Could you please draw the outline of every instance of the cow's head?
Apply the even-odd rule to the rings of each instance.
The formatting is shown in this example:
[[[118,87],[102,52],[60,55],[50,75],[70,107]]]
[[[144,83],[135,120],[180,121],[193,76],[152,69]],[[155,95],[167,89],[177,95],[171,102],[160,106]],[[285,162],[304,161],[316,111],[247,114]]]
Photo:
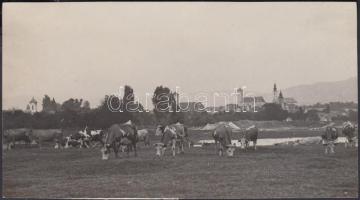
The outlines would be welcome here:
[[[69,146],[70,136],[66,136],[68,137],[65,137],[65,144],[64,148],[68,148]]]
[[[110,151],[110,144],[105,144],[103,148],[101,148],[102,156],[102,160],[107,160],[109,159]]]
[[[161,125],[158,125],[155,132],[155,135],[158,136],[162,135],[162,134],[164,131],[165,127]]]
[[[120,148],[122,152],[128,151],[127,150],[128,146],[126,145],[120,145]]]
[[[176,129],[172,127],[166,126],[163,131],[164,134],[167,134],[174,137],[175,136],[176,138],[177,134]]]
[[[32,131],[34,130],[30,129],[29,130],[25,132],[25,136],[30,137],[28,136],[32,136],[30,135],[34,132]]]
[[[244,137],[239,140],[240,141],[241,149],[245,149],[247,142],[247,141]]]
[[[156,143],[154,144],[156,151],[156,156],[162,156],[163,155],[165,150],[164,143]]]
[[[235,149],[235,145],[227,145],[226,148],[227,146],[226,151],[228,157],[233,157]]]

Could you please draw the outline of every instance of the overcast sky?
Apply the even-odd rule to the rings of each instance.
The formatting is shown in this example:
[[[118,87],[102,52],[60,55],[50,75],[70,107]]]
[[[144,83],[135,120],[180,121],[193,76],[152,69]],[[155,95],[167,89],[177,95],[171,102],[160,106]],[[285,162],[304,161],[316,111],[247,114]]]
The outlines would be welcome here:
[[[343,80],[357,75],[356,28],[356,2],[340,3],[336,2],[288,3],[245,3],[241,2],[191,3],[155,3],[134,3],[3,3],[3,105],[5,109],[15,107],[24,109],[33,95],[39,102],[46,93],[60,103],[72,97],[88,99],[92,107],[97,106],[105,94],[115,93],[121,85],[127,84],[133,87],[136,95],[144,102],[146,92],[152,93],[157,85],[166,85],[173,89],[178,85],[181,91],[192,94],[201,91],[218,91],[229,90],[244,85],[250,90],[263,93],[271,91],[275,81],[280,89],[302,84],[310,84],[315,82]]]

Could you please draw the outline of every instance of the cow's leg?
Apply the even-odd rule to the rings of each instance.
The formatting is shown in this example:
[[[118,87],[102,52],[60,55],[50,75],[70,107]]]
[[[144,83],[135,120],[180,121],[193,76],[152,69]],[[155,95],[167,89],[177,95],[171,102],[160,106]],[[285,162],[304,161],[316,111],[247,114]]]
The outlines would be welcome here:
[[[219,150],[219,156],[222,156],[223,152],[223,147],[220,141],[219,143],[219,147],[220,145]]]
[[[255,151],[256,149],[256,145],[257,141],[255,141],[257,140],[253,141],[254,149]]]
[[[182,146],[182,142],[181,140],[178,144],[178,154],[181,154]]]
[[[161,156],[164,156],[165,151],[166,147],[163,147],[161,150]]]
[[[119,148],[119,144],[118,146],[115,142],[113,145],[113,147],[114,153],[116,158],[120,157],[118,156]]]
[[[175,150],[176,144],[176,140],[172,140],[172,152],[174,157],[176,154]]]
[[[129,157],[130,149],[130,145],[126,145],[126,149],[127,157]]]
[[[349,144],[349,139],[347,137],[344,144],[345,149],[346,148],[347,148]]]
[[[64,149],[65,147],[65,149],[69,148],[68,141],[66,141]]]
[[[335,145],[332,143],[330,146],[330,153],[333,153],[331,154],[335,153],[334,148]]]
[[[218,144],[216,139],[215,141],[215,150],[216,154],[218,154],[218,150],[217,146]]]
[[[356,147],[357,138],[352,138],[351,140],[350,147]]]
[[[10,141],[7,145],[7,149],[10,150],[12,149],[13,143],[11,142]]]
[[[88,141],[84,141],[84,148],[89,148],[89,146]]]
[[[181,152],[181,141],[176,141],[177,145],[177,154],[180,154]]]
[[[326,145],[325,148],[325,154],[328,154],[328,145]]]
[[[184,141],[182,141],[181,144],[181,153],[184,153]]]
[[[149,136],[146,136],[145,142],[145,146],[150,146],[150,140]]]
[[[14,149],[16,145],[15,146],[16,142],[14,140],[12,143],[12,148]]]
[[[137,151],[136,142],[133,143],[134,153],[135,157],[137,157]]]
[[[57,149],[59,148],[59,143],[56,142],[54,148]]]

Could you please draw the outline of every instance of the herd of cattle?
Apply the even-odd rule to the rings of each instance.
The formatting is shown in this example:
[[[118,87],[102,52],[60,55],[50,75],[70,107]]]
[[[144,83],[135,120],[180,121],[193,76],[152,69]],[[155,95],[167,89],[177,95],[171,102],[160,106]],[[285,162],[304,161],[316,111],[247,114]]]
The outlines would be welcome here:
[[[143,141],[145,146],[150,146],[150,130],[146,129],[137,130],[137,127],[131,121],[121,124],[115,124],[105,130],[90,130],[87,126],[84,130],[78,131],[73,131],[58,129],[29,129],[25,128],[5,130],[3,134],[3,148],[9,149],[14,148],[16,142],[22,141],[28,144],[36,143],[41,149],[43,142],[55,142],[54,148],[67,148],[72,147],[85,148],[101,146],[102,159],[107,160],[112,149],[117,157],[119,150],[126,151],[128,156],[130,151],[133,151],[135,156],[137,156],[137,151],[136,144]],[[189,138],[187,127],[179,123],[164,126],[160,125],[156,127],[155,135],[160,137],[160,141],[153,144],[156,151],[156,156],[163,156],[167,147],[171,148],[173,157],[176,155],[176,147],[178,150],[177,154],[184,153],[184,146],[187,144],[190,149],[192,142]],[[226,124],[220,124],[211,132],[214,139],[216,152],[220,156],[224,155],[224,150],[228,156],[233,157],[236,145],[232,143],[232,129]],[[339,129],[330,125],[324,129],[322,136],[322,142],[325,147],[325,154],[334,152],[335,143],[339,136]],[[239,141],[242,149],[248,148],[251,141],[255,150],[259,131],[257,127],[253,125],[245,130],[241,131],[242,135]],[[349,122],[344,122],[342,129],[342,133],[346,138],[345,147],[357,146],[356,126]]]

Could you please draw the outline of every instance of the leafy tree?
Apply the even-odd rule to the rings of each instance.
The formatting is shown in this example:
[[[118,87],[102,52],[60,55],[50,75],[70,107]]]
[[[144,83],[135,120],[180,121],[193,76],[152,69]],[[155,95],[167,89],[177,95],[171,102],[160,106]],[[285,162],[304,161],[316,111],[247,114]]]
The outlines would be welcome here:
[[[43,108],[42,112],[44,112],[48,113],[53,114],[57,112],[60,112],[61,106],[61,105],[56,102],[54,98],[53,97],[51,101],[51,98],[47,95],[45,95],[42,101],[42,104]]]
[[[162,125],[169,124],[170,113],[169,113],[171,105],[170,106],[171,98],[171,92],[169,88],[161,86],[157,86],[155,90],[152,98],[152,102],[154,106],[154,111],[153,109],[158,124],[164,124]]]
[[[79,112],[81,109],[81,105],[83,100],[81,99],[76,99],[70,98],[70,99],[64,102],[61,107],[63,111],[68,111]]]
[[[169,88],[161,86],[157,86],[155,90],[153,95],[152,100],[154,107],[154,113],[158,124],[164,124],[162,125],[175,123],[177,122],[184,123],[184,113],[180,112],[178,112],[180,107],[178,106],[179,102],[175,101],[177,100],[177,95],[179,95],[175,92],[172,92]]]
[[[130,107],[133,106],[134,102],[134,92],[132,88],[130,86],[126,85],[125,85],[123,98],[122,101],[123,105],[122,103],[122,111],[126,112],[132,109],[134,107]]]
[[[358,121],[358,112],[356,111],[350,110],[349,113],[349,120],[352,121]]]
[[[259,118],[263,120],[284,120],[287,118],[288,114],[289,113],[285,110],[283,110],[279,104],[271,103],[266,103],[268,104],[264,104],[262,109],[257,116]]]
[[[91,110],[90,106],[90,102],[86,100],[83,102],[82,109],[82,111],[87,112],[89,112]]]
[[[169,111],[170,109],[170,96],[171,92],[169,88],[161,86],[159,86],[155,88],[154,95],[153,94],[152,100],[154,107],[154,111],[158,112],[163,111]]]
[[[330,113],[330,106],[331,105],[327,104],[325,106],[324,112],[326,113]]]
[[[50,97],[48,95],[44,95],[44,97],[42,101],[43,111],[44,112],[48,112],[52,110],[52,105]]]
[[[306,114],[306,119],[309,121],[319,121],[320,119],[318,115],[318,111],[316,110],[309,110]]]

